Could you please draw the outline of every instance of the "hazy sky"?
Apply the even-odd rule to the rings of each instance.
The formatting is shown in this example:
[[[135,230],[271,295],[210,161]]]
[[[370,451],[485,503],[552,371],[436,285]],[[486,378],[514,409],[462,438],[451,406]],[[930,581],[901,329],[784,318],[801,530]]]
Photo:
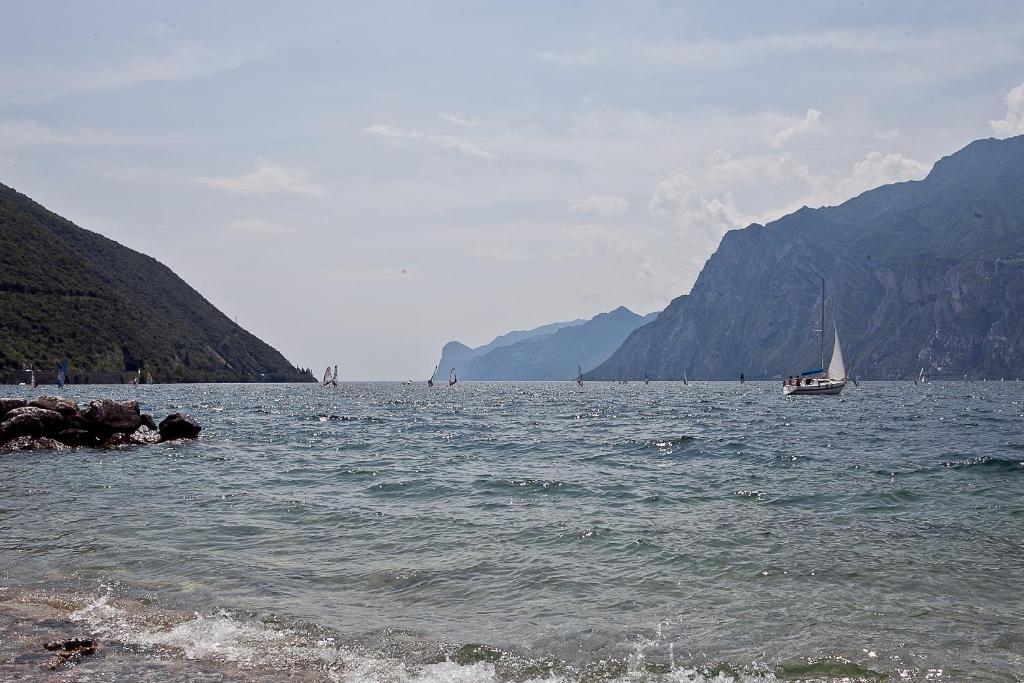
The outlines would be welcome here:
[[[339,363],[344,379],[425,378],[448,339],[479,345],[506,331],[595,314],[622,305],[647,314],[687,291],[725,230],[777,217],[803,205],[833,204],[879,184],[922,177],[934,162],[976,138],[1024,133],[1024,2],[993,2],[505,3],[45,2],[6,2],[0,15],[0,180],[79,224],[160,259],[231,317],[304,367]]]

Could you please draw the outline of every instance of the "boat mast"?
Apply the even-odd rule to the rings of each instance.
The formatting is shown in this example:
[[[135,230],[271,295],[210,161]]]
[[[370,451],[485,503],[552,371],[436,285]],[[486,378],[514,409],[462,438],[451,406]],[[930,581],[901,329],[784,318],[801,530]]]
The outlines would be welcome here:
[[[824,344],[825,322],[825,280],[822,276],[822,289],[821,312],[820,343],[820,361],[819,368],[824,368]]]

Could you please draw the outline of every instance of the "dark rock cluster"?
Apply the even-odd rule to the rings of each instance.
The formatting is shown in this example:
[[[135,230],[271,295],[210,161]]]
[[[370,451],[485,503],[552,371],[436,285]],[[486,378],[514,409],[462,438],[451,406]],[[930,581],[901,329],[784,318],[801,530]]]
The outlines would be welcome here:
[[[186,438],[197,438],[202,428],[190,417],[177,413],[168,416],[158,426],[150,415],[141,413],[138,401],[93,400],[83,411],[73,400],[52,396],[41,396],[29,402],[22,399],[0,398],[0,453],[23,450],[64,449],[79,447],[113,448],[135,444],[147,444]]]
[[[96,640],[88,638],[72,638],[68,640],[49,642],[44,645],[45,650],[56,653],[48,663],[46,667],[52,670],[56,670],[69,667],[80,662],[97,651],[98,644]]]

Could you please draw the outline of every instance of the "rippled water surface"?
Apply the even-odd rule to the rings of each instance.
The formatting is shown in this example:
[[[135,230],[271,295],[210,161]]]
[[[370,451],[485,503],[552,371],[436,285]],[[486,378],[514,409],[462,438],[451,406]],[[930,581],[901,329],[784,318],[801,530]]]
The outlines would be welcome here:
[[[527,384],[461,383],[454,388],[393,384],[342,384],[335,391],[307,385],[217,385],[68,388],[63,394],[83,402],[96,397],[135,398],[157,418],[181,409],[205,425],[201,440],[111,451],[0,455],[0,679],[39,674],[43,640],[93,633],[102,643],[98,654],[57,674],[69,680],[571,680],[1024,680],[1024,385],[1013,381],[980,383],[864,383],[839,397],[782,398],[776,383]],[[0,387],[0,395],[26,395],[23,387]]]

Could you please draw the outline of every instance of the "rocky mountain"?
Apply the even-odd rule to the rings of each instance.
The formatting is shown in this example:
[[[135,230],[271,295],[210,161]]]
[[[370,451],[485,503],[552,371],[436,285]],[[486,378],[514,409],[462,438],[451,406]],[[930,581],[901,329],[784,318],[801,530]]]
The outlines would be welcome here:
[[[610,358],[588,375],[594,379],[640,378],[647,372],[652,378],[677,379],[685,372],[689,378],[734,379],[743,371],[748,378],[780,378],[818,365],[821,276],[827,279],[828,329],[834,314],[840,332],[849,375],[865,378],[907,378],[926,368],[933,377],[1015,377],[1024,373],[1024,140],[1023,136],[1004,140],[981,140],[938,162],[925,180],[882,186],[834,207],[803,209],[773,222],[728,232],[703,269],[690,294],[676,298],[655,321],[633,332]],[[826,335],[826,361],[833,341]]]
[[[451,365],[441,367],[457,367],[460,380],[567,380],[575,378],[578,365],[588,370],[606,359],[631,332],[658,314],[642,317],[623,307],[601,314],[587,321],[576,324],[560,324],[551,332],[551,326],[538,328],[546,331],[509,344],[471,349],[454,341],[446,345],[443,354],[444,359],[452,361]]]
[[[448,342],[443,348],[441,358],[438,364],[438,373],[446,376],[451,368],[467,369],[475,358],[486,354],[493,350],[535,337],[551,334],[563,328],[581,324],[587,321],[581,319],[570,321],[551,323],[531,329],[513,331],[499,336],[487,344],[473,349],[457,341]]]
[[[53,382],[60,359],[69,360],[69,382],[122,382],[142,368],[160,382],[241,381],[313,381],[312,375],[293,366],[277,351],[234,323],[170,270],[156,260],[75,225],[6,186],[0,184],[0,381],[26,381],[25,367],[35,366],[39,382]]]

